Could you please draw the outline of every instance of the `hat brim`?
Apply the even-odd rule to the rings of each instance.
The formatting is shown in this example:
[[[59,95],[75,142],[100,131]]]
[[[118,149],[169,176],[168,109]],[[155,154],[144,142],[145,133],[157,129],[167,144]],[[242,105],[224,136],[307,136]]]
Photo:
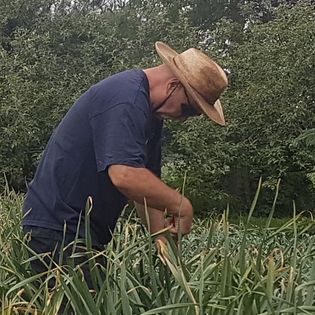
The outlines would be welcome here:
[[[183,85],[190,97],[192,97],[196,104],[202,111],[205,114],[212,120],[220,125],[225,126],[225,121],[223,111],[221,103],[219,99],[213,104],[209,104],[194,88],[190,86],[187,79],[181,71],[177,67],[174,61],[174,57],[178,55],[178,53],[167,45],[162,42],[156,42],[155,45],[156,50],[163,63],[167,65],[176,77]]]

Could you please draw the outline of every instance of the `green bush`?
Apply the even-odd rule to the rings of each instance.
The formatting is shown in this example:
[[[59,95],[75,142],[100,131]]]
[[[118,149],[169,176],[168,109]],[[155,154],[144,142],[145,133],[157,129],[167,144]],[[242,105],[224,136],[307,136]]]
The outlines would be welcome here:
[[[223,98],[227,127],[221,128],[202,118],[188,120],[183,126],[171,125],[172,134],[171,145],[166,149],[167,159],[176,170],[176,176],[172,175],[172,181],[178,182],[187,171],[187,180],[186,191],[206,209],[224,209],[224,205],[229,202],[233,211],[242,211],[248,208],[260,177],[265,181],[261,214],[272,205],[272,190],[267,187],[269,183],[277,182],[278,177],[282,179],[281,197],[278,205],[279,215],[286,215],[289,204],[295,199],[298,210],[315,210],[314,198],[315,190],[307,178],[308,174],[314,171],[315,157],[313,148],[295,140],[299,136],[305,131],[313,127],[315,123],[314,108],[314,92],[315,78],[312,74],[314,69],[314,30],[315,25],[313,5],[307,1],[300,1],[295,5],[283,5],[273,10],[274,18],[266,23],[254,23],[249,19],[245,28],[240,29],[238,24],[223,19],[209,36],[213,40],[202,44],[205,49],[231,71],[230,86]]]

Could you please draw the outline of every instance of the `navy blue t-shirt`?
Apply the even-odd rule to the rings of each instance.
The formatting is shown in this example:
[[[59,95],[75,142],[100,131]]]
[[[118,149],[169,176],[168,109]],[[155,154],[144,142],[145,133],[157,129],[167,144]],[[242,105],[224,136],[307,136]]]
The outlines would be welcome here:
[[[82,213],[81,224],[79,230],[84,237],[84,210],[88,196],[92,197],[93,207],[90,215],[92,240],[94,244],[107,244],[111,238],[111,233],[122,210],[127,201],[126,197],[122,195],[112,183],[108,175],[108,166],[115,164],[121,164],[136,167],[146,167],[159,177],[161,170],[161,131],[163,122],[155,118],[152,114],[149,98],[149,84],[145,73],[141,70],[129,70],[113,75],[93,86],[78,99],[63,119],[52,135],[47,145],[33,180],[29,185],[23,209],[24,214],[27,213],[23,220],[23,226],[46,228],[62,231],[65,223],[68,231],[72,234],[76,232],[80,213]]]

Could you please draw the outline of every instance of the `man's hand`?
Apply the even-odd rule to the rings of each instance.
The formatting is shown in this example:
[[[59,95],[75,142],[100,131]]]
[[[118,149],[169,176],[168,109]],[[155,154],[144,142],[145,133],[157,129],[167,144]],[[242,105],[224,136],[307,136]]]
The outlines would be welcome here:
[[[182,196],[181,197],[182,199],[180,204],[178,213],[174,214],[173,214],[172,218],[168,218],[166,224],[167,222],[167,226],[172,226],[170,230],[171,233],[176,235],[180,234],[184,235],[190,233],[193,220],[193,210],[192,206],[190,202],[186,197]]]
[[[170,226],[170,231],[175,237],[175,241],[179,234],[184,235],[189,233],[191,229],[193,218],[193,209],[189,200],[175,189],[173,189],[164,183],[150,171],[144,168],[139,168],[122,165],[111,165],[108,170],[109,176],[114,186],[122,193],[131,200],[134,200],[136,204],[142,205],[136,208],[140,210],[139,215],[151,234],[161,230],[165,227],[164,211],[166,210],[167,214],[173,217],[174,220],[170,225],[168,221],[166,226]],[[146,202],[147,206],[149,223],[145,221],[147,220],[144,210],[144,204]]]

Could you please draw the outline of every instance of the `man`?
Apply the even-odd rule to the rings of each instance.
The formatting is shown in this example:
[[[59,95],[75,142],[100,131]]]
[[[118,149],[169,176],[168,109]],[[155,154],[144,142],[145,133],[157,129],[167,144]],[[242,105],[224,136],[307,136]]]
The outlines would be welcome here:
[[[90,216],[90,224],[92,243],[95,248],[100,248],[109,242],[117,220],[128,199],[135,202],[141,218],[145,219],[143,203],[145,199],[148,206],[150,232],[155,233],[165,227],[164,210],[176,219],[170,233],[190,233],[193,217],[193,209],[189,200],[177,191],[169,187],[160,180],[161,148],[161,131],[164,118],[176,119],[182,121],[189,117],[204,114],[220,125],[225,124],[222,108],[218,98],[227,86],[228,82],[224,71],[213,61],[199,50],[191,48],[179,54],[162,42],[157,42],[155,48],[163,63],[159,66],[143,70],[130,70],[113,75],[93,86],[83,94],[69,111],[51,136],[33,180],[29,186],[23,209],[24,213],[23,227],[26,232],[31,232],[30,247],[36,252],[52,251],[57,244],[57,251],[63,236],[63,229],[66,228],[66,243],[72,242],[78,228],[79,235],[84,238],[84,210],[87,198],[92,197],[93,207]]]

